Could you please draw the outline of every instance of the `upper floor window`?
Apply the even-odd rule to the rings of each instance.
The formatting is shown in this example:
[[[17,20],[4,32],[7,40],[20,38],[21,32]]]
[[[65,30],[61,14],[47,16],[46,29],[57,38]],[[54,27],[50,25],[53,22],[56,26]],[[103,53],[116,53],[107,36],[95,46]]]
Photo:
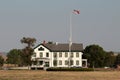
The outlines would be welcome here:
[[[37,49],[40,51],[44,51],[44,49],[45,48],[41,47]]]
[[[43,57],[43,54],[44,53],[40,52],[40,58]]]
[[[68,57],[68,53],[66,51],[65,53],[65,57]]]
[[[54,52],[53,55],[54,58],[58,57],[57,56],[57,52]]]
[[[79,57],[79,52],[76,52],[76,57]]]
[[[62,52],[59,52],[59,57],[62,57]]]
[[[75,57],[74,56],[73,52],[70,53],[71,57]]]
[[[46,56],[47,57],[49,57],[49,53],[47,51]]]

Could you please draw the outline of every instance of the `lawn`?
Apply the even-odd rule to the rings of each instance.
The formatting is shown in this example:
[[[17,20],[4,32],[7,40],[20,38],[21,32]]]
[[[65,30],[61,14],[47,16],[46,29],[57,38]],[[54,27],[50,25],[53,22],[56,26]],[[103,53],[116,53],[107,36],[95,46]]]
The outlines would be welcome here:
[[[110,71],[112,72],[108,71],[104,72],[105,71],[86,72],[50,72],[42,71],[36,70],[38,71],[34,70],[0,70],[0,80],[120,80],[120,72],[118,71]]]

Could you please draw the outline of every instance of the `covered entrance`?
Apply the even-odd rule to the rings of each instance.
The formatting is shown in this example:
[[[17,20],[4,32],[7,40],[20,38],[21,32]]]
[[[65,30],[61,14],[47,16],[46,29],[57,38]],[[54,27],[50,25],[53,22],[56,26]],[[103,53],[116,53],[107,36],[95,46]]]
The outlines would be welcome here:
[[[82,67],[87,68],[87,59],[82,59]]]
[[[32,61],[31,69],[42,69],[46,67],[49,67],[50,65],[49,59],[47,58],[37,58],[33,60]]]

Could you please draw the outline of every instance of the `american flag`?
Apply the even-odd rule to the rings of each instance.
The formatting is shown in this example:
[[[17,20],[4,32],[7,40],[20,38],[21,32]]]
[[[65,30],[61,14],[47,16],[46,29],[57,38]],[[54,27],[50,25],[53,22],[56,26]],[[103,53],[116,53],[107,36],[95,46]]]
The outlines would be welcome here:
[[[73,10],[73,13],[76,14],[80,14],[80,10]]]

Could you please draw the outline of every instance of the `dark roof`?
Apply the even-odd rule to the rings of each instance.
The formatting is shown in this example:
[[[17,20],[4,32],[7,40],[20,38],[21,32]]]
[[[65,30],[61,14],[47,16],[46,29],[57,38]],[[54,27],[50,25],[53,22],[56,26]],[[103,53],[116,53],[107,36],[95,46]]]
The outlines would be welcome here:
[[[69,50],[69,44],[51,44],[45,43],[47,44],[39,44],[45,46],[47,48],[51,51],[54,52],[58,52],[59,51],[60,52],[65,51],[63,52],[68,52]],[[78,52],[83,51],[83,44],[73,43],[71,47],[71,51],[74,52]],[[38,44],[37,48],[39,46]]]

